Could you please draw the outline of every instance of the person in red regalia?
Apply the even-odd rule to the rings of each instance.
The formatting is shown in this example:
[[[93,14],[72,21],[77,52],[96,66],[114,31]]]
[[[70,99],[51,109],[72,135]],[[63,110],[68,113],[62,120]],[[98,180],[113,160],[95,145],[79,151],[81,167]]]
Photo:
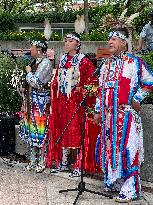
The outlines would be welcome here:
[[[65,48],[66,52],[61,58],[53,81],[51,85],[51,113],[49,125],[50,129],[49,138],[49,145],[48,156],[47,161],[48,167],[52,167],[52,162],[54,159],[56,163],[56,167],[60,165],[60,170],[68,170],[68,156],[70,152],[70,148],[75,149],[80,148],[81,144],[81,130],[80,126],[82,122],[84,109],[83,107],[80,108],[66,130],[61,138],[60,137],[67,124],[76,110],[82,100],[85,93],[86,92],[85,87],[91,86],[95,84],[95,77],[92,76],[95,70],[95,67],[91,61],[84,54],[80,53],[80,46],[81,46],[79,33],[72,32],[65,37]],[[95,97],[87,97],[87,102],[88,106],[94,104]]]

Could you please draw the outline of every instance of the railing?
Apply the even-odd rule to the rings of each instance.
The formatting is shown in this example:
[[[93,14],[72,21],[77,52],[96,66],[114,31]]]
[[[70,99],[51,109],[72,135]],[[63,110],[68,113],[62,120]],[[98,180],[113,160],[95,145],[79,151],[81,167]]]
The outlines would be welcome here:
[[[109,58],[111,56],[110,52],[108,48],[98,48],[97,51],[96,59],[107,58]]]
[[[11,49],[11,53],[12,53],[16,56],[21,56],[25,55],[25,54],[30,52],[30,49]]]

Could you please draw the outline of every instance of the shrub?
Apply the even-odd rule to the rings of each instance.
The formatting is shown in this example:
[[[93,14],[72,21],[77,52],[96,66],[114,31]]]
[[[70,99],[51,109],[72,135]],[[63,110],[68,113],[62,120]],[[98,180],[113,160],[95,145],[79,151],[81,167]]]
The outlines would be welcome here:
[[[142,55],[141,57],[150,67],[153,72],[153,51],[145,55]],[[148,104],[153,104],[153,93],[150,93],[148,97],[142,102],[144,103],[148,103],[146,104],[150,103]]]
[[[153,51],[151,52],[149,52],[149,53],[145,55],[141,55],[141,58],[149,65],[153,72]]]
[[[91,31],[90,36],[90,40],[93,41],[98,41],[96,40],[101,41],[107,41],[108,39],[108,33],[99,29],[100,30],[97,29],[95,29]]]
[[[136,33],[140,33],[143,27],[148,21],[148,10],[144,10],[144,11],[141,15],[134,19],[133,24],[135,28],[135,30],[138,32]]]
[[[59,23],[59,22],[63,23],[67,22],[68,23],[74,23],[77,14],[83,14],[83,9],[79,9],[81,10],[77,10],[59,11],[60,12],[55,11],[39,13],[30,13],[14,14],[5,12],[1,13],[0,14],[0,30],[3,32],[0,32],[0,40],[26,40],[35,38],[38,34],[39,37],[42,36],[42,32],[26,32],[26,34],[17,32],[14,32],[16,23],[43,23],[46,17],[47,18],[48,18],[51,23]],[[116,18],[120,15],[123,10],[123,4],[121,3],[112,4],[108,3],[101,6],[93,7],[94,8],[89,8],[89,23],[93,23],[93,27],[90,33],[90,36],[84,35],[83,34],[82,39],[89,40],[95,40],[99,41],[104,39],[105,41],[108,30],[105,29],[107,28],[102,28],[101,26],[103,17],[109,14]],[[132,24],[135,29],[134,39],[138,37],[141,30],[145,23],[148,22],[148,8],[145,8],[139,17],[135,18]],[[138,0],[137,0],[129,7],[128,12],[128,16],[133,13],[135,12],[136,8],[140,5]],[[61,40],[61,36],[56,33],[52,35],[51,40],[57,41]],[[12,31],[12,33],[9,32]]]
[[[89,18],[92,23],[93,23],[94,27],[95,28],[99,28],[101,26],[102,18],[108,14],[110,14],[115,17],[119,16],[120,15],[122,10],[120,9],[122,8],[120,4],[118,3],[114,5],[108,4],[104,5],[95,7],[96,8],[90,8],[89,13]]]
[[[9,14],[11,13],[4,12],[0,14],[0,31],[3,32],[11,31],[15,30],[15,25],[14,20],[12,15]]]
[[[39,32],[32,31],[34,32],[8,32],[0,33],[0,40],[7,41],[12,41],[10,40],[18,41],[22,41],[26,40],[27,41],[33,39],[38,39],[36,38],[42,39],[43,37],[43,33]]]
[[[47,18],[49,19],[51,23],[59,23],[59,22],[63,23],[67,22],[72,23],[75,21],[76,15],[77,14],[82,14],[83,12],[83,10],[76,11],[72,10],[68,10],[67,12],[63,11],[58,12],[56,11],[41,13],[31,13],[15,14],[14,15],[10,14],[13,17],[11,17],[14,21],[16,23],[43,23],[45,18]],[[1,19],[1,15],[0,17]]]
[[[16,67],[15,61],[7,54],[2,54],[1,52],[0,57],[0,94],[1,98],[0,103],[0,113],[15,112],[19,111],[21,106],[21,99],[15,88],[13,88],[12,81],[12,77],[13,71]]]
[[[34,39],[44,39],[44,34],[42,32],[34,31],[28,32],[22,31],[24,32],[6,32],[0,33],[0,40],[5,41],[30,41]],[[50,40],[55,41],[60,41],[62,39],[61,35],[56,33],[57,32],[53,32],[51,36]]]

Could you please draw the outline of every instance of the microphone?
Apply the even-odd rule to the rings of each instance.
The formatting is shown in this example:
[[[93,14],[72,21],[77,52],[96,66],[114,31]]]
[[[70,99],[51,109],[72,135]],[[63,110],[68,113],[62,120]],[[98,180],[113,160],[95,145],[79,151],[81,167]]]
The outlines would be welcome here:
[[[32,60],[31,62],[29,62],[27,66],[30,66],[31,68],[31,72],[35,72],[36,70],[36,59]]]
[[[28,72],[24,71],[21,81],[22,87],[26,89],[27,90],[29,86],[28,82],[26,81],[26,77],[27,73]],[[34,72],[34,67],[36,63],[36,59],[32,60],[31,62],[27,62],[26,66],[30,66],[31,67],[31,71]]]
[[[36,59],[35,59],[28,65],[32,68],[36,63]]]
[[[107,60],[108,59],[102,58],[101,64],[97,67],[99,68],[95,68],[97,69],[93,72],[93,78],[95,76],[99,76],[100,75],[100,71],[102,66]]]
[[[100,75],[100,71],[101,67],[100,66],[97,68],[96,69],[93,73],[93,77],[98,76]]]

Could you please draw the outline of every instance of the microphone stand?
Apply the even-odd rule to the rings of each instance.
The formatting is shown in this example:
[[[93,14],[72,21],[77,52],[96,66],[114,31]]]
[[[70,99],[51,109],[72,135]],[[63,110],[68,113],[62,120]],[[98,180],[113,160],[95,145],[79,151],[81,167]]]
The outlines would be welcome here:
[[[81,147],[82,151],[81,166],[81,179],[77,187],[73,189],[60,190],[59,193],[62,193],[72,191],[78,191],[78,193],[74,202],[73,205],[77,205],[76,204],[78,200],[80,195],[82,195],[83,192],[86,192],[103,196],[107,197],[111,199],[114,197],[110,194],[99,192],[95,192],[97,191],[90,190],[86,188],[86,185],[84,181],[84,177],[83,170],[84,166],[85,152],[84,142],[85,134],[85,129],[86,115],[85,110],[86,112],[86,102],[85,104],[86,99],[90,92],[90,90],[89,90],[80,103],[76,110],[67,124],[65,128],[60,136],[57,140],[55,144],[56,146],[62,138],[65,132],[68,128],[71,122],[78,111],[81,107],[82,106],[84,107],[83,120],[82,118],[81,129],[82,130],[81,137]]]
[[[28,130],[28,136],[30,139],[30,116],[31,102],[30,98],[31,90],[32,89],[30,85],[31,84],[26,83],[26,82],[25,80],[26,89],[26,93],[27,103],[26,101],[27,105],[26,103],[27,111],[27,116]],[[30,66],[33,72],[34,69],[33,68],[36,63],[36,59],[34,59],[29,66]]]

